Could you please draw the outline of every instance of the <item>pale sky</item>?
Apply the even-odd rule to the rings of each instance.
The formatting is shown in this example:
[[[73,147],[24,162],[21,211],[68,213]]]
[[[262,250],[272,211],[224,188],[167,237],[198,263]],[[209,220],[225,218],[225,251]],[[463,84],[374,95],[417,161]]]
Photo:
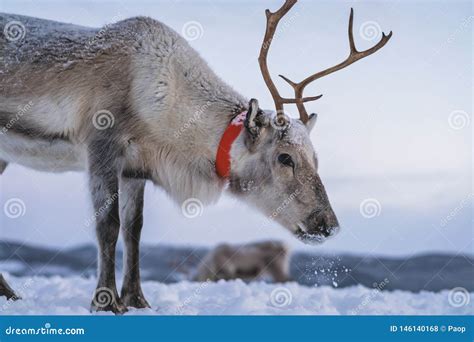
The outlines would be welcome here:
[[[307,106],[319,114],[318,123],[311,136],[319,157],[320,173],[342,227],[339,235],[322,246],[305,247],[277,224],[270,228],[260,229],[263,216],[225,196],[217,205],[205,208],[201,217],[190,219],[183,217],[180,208],[172,203],[160,189],[147,184],[143,243],[156,243],[212,245],[218,242],[241,242],[270,238],[283,240],[295,248],[308,248],[321,252],[341,251],[351,253],[406,255],[430,251],[473,253],[472,143],[472,42],[473,14],[471,1],[369,1],[304,1],[296,5],[280,25],[284,28],[272,44],[269,56],[269,67],[281,92],[291,97],[292,90],[275,76],[281,73],[295,80],[342,61],[348,53],[347,24],[350,7],[355,9],[354,33],[357,47],[363,49],[375,44],[380,37],[379,26],[384,32],[394,31],[392,40],[377,53],[308,87],[306,95],[324,93],[324,98]],[[272,109],[272,102],[259,71],[257,57],[265,26],[264,8],[276,9],[283,1],[136,1],[132,3],[89,1],[54,2],[48,1],[0,1],[0,12],[16,13],[95,27],[137,15],[147,15],[166,23],[180,33],[189,21],[200,24],[198,38],[189,42],[222,78],[245,96],[258,98],[262,107]],[[92,213],[86,186],[86,175],[77,173],[55,174],[40,173],[17,166],[9,166],[0,179],[0,203],[3,207],[10,198],[20,198],[25,204],[25,214],[17,218],[0,216],[0,237],[43,245],[66,246],[95,241],[95,233],[83,224]],[[360,205],[375,198],[378,206],[375,218],[361,215]]]

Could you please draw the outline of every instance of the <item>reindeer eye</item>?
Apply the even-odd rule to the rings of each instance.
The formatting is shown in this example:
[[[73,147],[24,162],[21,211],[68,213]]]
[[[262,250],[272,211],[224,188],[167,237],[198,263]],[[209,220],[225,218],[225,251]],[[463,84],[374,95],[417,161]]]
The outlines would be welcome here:
[[[285,153],[283,153],[278,156],[278,160],[282,165],[294,168],[295,165],[290,155]]]

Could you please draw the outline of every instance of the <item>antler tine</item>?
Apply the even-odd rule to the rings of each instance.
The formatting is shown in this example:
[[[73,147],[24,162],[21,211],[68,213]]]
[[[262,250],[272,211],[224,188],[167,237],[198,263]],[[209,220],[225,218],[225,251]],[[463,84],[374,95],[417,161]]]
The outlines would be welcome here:
[[[267,63],[268,52],[278,24],[280,20],[291,8],[296,2],[296,0],[286,0],[282,7],[280,9],[273,13],[267,8],[265,12],[267,20],[265,33],[258,60],[262,75],[274,101],[277,113],[277,114],[283,112],[283,101],[270,75]]]
[[[302,81],[298,83],[291,81],[287,77],[280,75],[286,82],[292,86],[295,92],[295,99],[303,99],[303,90],[308,84],[316,80],[346,67],[361,59],[366,57],[374,53],[383,47],[388,42],[392,35],[391,30],[388,35],[383,34],[381,39],[375,46],[363,51],[358,51],[356,48],[353,35],[353,8],[351,8],[350,16],[349,18],[348,33],[350,52],[349,56],[342,62],[334,66],[309,76]],[[303,103],[308,101],[297,101],[296,104],[300,114],[300,119],[305,123],[307,122],[309,117]],[[321,94],[318,98],[322,96]]]
[[[268,8],[266,11],[267,24],[265,34],[258,59],[262,75],[274,101],[277,114],[277,118],[282,118],[283,114],[283,104],[301,104],[305,102],[317,100],[321,96],[303,97],[296,98],[294,99],[281,97],[271,77],[267,64],[267,58],[268,52],[279,22],[283,16],[285,16],[298,0],[286,0],[282,7],[275,12],[271,12]]]

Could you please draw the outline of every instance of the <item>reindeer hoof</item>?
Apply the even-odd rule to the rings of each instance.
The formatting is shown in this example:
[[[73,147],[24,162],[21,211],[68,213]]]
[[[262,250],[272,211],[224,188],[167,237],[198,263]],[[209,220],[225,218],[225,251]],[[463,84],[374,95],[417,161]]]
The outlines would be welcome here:
[[[125,306],[127,307],[131,307],[139,309],[148,308],[152,308],[144,297],[143,294],[127,294],[122,296],[122,300]]]
[[[127,307],[120,302],[120,303],[115,302],[105,306],[96,305],[94,302],[91,305],[91,312],[96,311],[94,312],[99,312],[103,311],[108,312],[112,312],[117,315],[121,315],[127,312],[128,311]]]
[[[11,294],[6,296],[8,300],[10,300],[14,301],[22,299],[21,297],[17,295],[13,292]]]
[[[122,303],[116,292],[106,287],[101,287],[96,289],[91,305],[91,311],[110,311],[114,313],[119,315],[123,314],[128,311],[127,307]]]
[[[0,292],[0,296],[4,296],[8,299],[6,300],[10,300],[14,301],[22,299],[22,298],[12,291],[11,291]]]
[[[8,284],[4,278],[2,274],[0,274],[0,296],[4,296],[9,300],[15,301],[21,299],[21,297],[16,294],[13,290]],[[1,159],[0,161],[1,163]]]

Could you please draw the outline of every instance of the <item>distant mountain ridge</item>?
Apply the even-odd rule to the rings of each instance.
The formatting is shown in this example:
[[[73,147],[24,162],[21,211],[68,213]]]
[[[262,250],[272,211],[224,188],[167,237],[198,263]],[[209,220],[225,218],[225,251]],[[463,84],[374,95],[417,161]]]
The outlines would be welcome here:
[[[328,285],[339,288],[361,284],[369,288],[377,288],[381,290],[436,291],[458,287],[465,287],[469,292],[474,292],[474,257],[467,255],[439,254],[425,254],[406,258],[362,256],[344,254],[338,255],[318,254],[298,251],[291,254],[290,273],[293,280],[303,285],[312,286]],[[94,245],[86,245],[61,250],[50,248],[33,246],[11,241],[0,241],[0,272],[4,271],[16,276],[31,276],[35,275],[56,276],[82,275],[86,277],[95,276],[97,250]],[[153,280],[166,283],[171,283],[188,279],[199,263],[210,249],[200,247],[196,248],[159,245],[142,245],[141,250],[141,270],[143,280]],[[122,270],[122,253],[120,249],[117,253],[117,269]]]

